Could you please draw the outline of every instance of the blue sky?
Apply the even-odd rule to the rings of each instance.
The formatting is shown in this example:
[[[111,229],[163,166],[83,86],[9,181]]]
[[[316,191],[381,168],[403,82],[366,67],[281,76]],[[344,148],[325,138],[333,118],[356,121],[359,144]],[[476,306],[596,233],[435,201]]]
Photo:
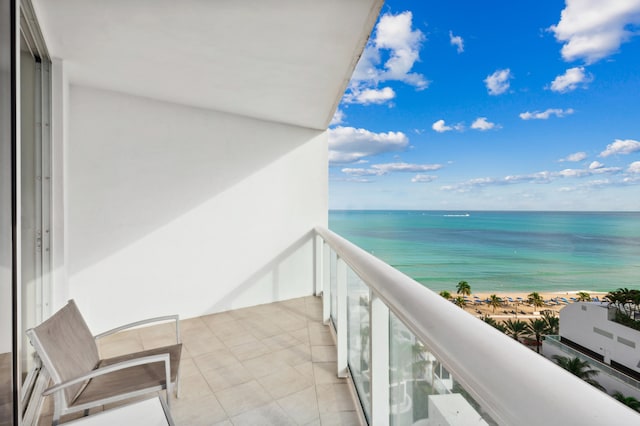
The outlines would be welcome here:
[[[333,209],[530,210],[640,210],[640,0],[490,1],[463,0],[434,2],[387,1],[329,129],[329,205]]]

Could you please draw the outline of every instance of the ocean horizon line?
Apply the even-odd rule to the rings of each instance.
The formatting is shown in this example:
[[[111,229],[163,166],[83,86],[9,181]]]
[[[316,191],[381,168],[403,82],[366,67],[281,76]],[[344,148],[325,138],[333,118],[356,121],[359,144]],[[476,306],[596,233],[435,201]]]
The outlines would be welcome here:
[[[610,213],[630,213],[635,214],[640,213],[640,210],[559,210],[517,209],[510,210],[508,209],[405,209],[386,208],[384,209],[328,209],[329,212],[466,212],[473,213],[471,212],[510,213],[592,213],[597,213],[601,214]]]

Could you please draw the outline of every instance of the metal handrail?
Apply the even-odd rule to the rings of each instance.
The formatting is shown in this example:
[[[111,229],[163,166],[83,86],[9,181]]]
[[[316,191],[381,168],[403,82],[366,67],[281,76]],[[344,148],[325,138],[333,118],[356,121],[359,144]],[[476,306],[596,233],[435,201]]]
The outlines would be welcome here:
[[[326,228],[318,227],[315,231],[388,307],[428,348],[474,399],[500,424],[605,424],[613,418],[620,424],[633,424],[640,420],[639,415],[599,390],[587,384],[558,366],[469,314],[399,271]],[[536,414],[531,415],[533,406]]]

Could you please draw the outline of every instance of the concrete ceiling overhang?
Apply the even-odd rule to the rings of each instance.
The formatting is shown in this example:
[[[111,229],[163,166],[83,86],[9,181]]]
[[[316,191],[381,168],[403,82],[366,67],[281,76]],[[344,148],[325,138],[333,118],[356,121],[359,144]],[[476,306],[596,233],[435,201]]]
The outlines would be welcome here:
[[[70,83],[97,87],[175,103],[227,112],[261,119],[317,129],[326,128],[346,86],[378,15],[383,0],[53,0],[32,0],[51,56],[63,59]]]

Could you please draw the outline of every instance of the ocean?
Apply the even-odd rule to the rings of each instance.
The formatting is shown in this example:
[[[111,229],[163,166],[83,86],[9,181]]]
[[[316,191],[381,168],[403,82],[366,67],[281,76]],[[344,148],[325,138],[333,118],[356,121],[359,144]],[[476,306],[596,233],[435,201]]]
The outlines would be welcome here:
[[[477,211],[452,212],[442,211],[329,211],[329,228],[434,291],[447,290],[454,292],[457,283],[462,280],[468,281],[473,292],[558,292],[583,290],[607,292],[621,287],[640,288],[640,212],[511,212]]]

